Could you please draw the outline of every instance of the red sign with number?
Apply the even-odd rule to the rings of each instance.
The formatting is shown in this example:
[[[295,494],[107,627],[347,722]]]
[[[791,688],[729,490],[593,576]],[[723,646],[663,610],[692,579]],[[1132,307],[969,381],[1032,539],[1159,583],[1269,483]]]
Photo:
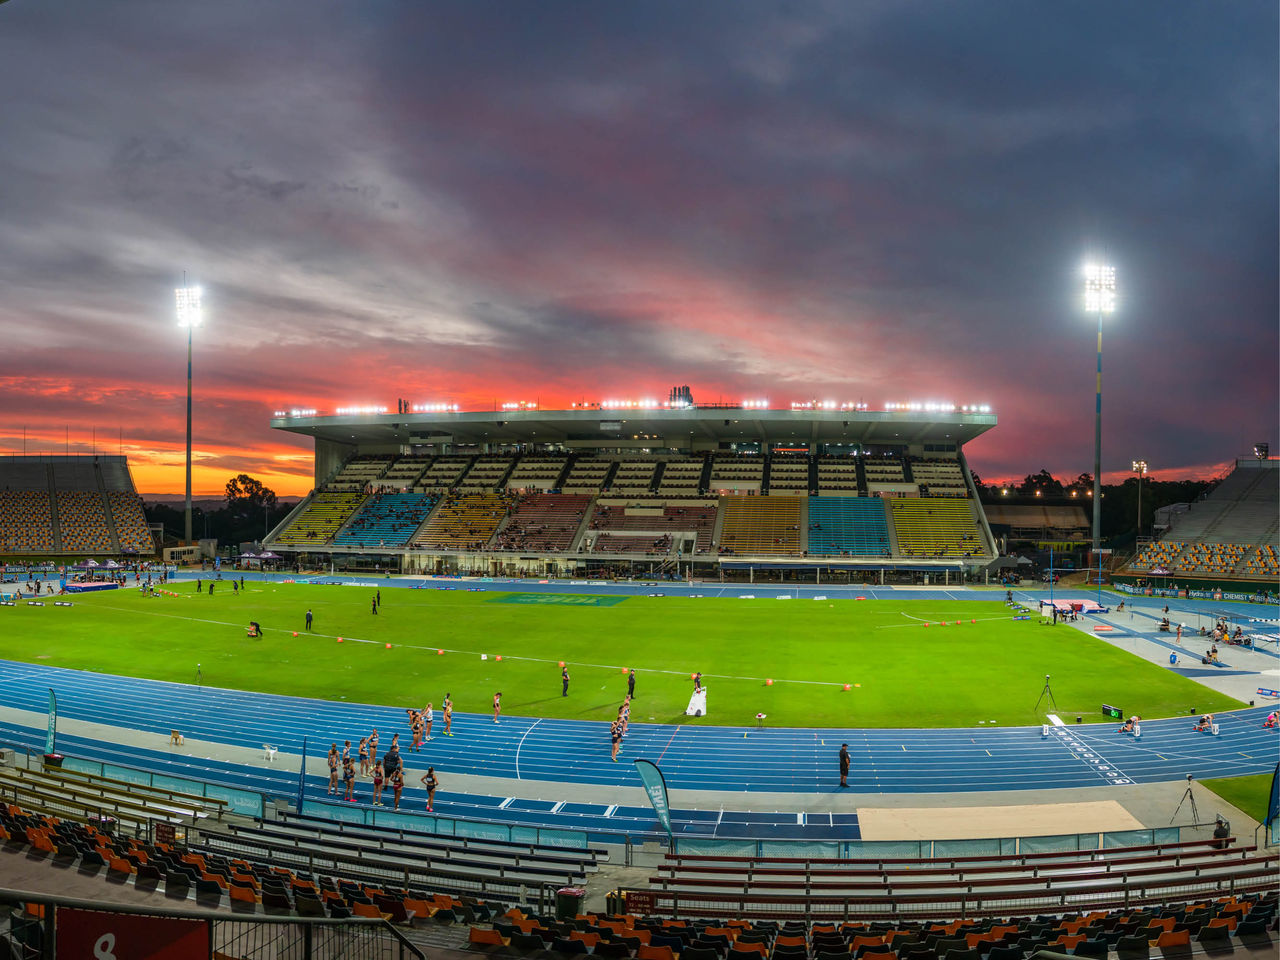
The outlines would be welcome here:
[[[208,921],[145,916],[59,907],[56,913],[56,960],[192,960],[211,957],[210,928]]]

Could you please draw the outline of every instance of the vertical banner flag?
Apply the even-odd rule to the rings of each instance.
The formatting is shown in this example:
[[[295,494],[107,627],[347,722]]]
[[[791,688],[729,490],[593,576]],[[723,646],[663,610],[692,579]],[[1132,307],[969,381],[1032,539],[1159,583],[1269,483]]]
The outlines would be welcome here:
[[[57,705],[56,696],[53,689],[49,687],[49,696],[48,719],[45,747],[45,754],[54,754],[56,743]]]
[[[673,843],[668,792],[664,777],[658,767],[650,761],[637,759],[634,763],[646,792],[653,806],[659,821],[668,834],[669,841]]]
[[[307,738],[304,736],[299,776],[297,798],[295,809],[300,816],[303,812],[303,802],[306,776],[307,754]]]
[[[1280,829],[1280,763],[1277,763],[1273,776],[1265,822],[1268,832],[1268,840],[1273,841]]]

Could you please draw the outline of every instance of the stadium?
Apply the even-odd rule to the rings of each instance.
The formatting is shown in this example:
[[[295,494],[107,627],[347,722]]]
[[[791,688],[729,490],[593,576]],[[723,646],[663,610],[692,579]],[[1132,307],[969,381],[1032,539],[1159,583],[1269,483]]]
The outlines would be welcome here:
[[[400,402],[401,411],[278,412],[271,426],[314,438],[314,488],[253,551],[178,567],[161,559],[123,457],[8,457],[0,465],[8,631],[25,637],[5,663],[5,831],[13,849],[77,869],[81,884],[126,883],[140,917],[192,903],[274,922],[254,936],[280,943],[287,919],[326,918],[309,936],[356,938],[377,955],[445,955],[477,950],[642,957],[775,955],[1022,956],[1040,948],[1100,957],[1148,947],[1269,951],[1279,859],[1265,800],[1275,769],[1276,581],[1275,460],[1244,460],[1172,530],[1106,570],[1105,583],[1025,584],[1001,550],[963,449],[997,421],[985,406],[801,402],[699,405],[680,387],[668,399],[472,412]],[[379,730],[403,750],[404,796],[375,788],[373,769],[334,785],[324,754]],[[1088,526],[1078,505],[1036,507],[1055,539]],[[1006,543],[1023,508],[990,504]],[[412,713],[434,700],[435,733],[426,741]],[[229,918],[207,927],[221,944],[235,936]],[[612,757],[609,743],[624,700],[630,709]],[[427,813],[426,764],[442,784]],[[37,942],[36,924],[14,927],[14,942]]]

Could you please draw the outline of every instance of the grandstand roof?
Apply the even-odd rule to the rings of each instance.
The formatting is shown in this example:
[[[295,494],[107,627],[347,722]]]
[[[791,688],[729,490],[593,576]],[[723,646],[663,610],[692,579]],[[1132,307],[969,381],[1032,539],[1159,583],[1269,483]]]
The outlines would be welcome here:
[[[696,441],[848,444],[966,443],[997,425],[995,414],[956,410],[952,412],[904,410],[876,411],[797,409],[749,409],[735,405],[701,405],[675,409],[627,409],[513,410],[417,413],[367,413],[336,415],[284,414],[273,417],[271,427],[298,434],[346,444],[483,443],[557,443],[570,441],[601,442],[612,440],[652,439],[655,446],[680,446]]]

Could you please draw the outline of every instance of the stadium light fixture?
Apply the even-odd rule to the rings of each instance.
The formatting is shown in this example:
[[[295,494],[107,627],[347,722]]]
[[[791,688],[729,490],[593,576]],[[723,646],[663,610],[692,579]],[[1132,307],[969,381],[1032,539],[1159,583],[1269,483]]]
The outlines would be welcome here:
[[[1116,271],[1113,266],[1089,261],[1083,266],[1084,288],[1084,304],[1086,312],[1095,314],[1097,319],[1097,357],[1095,419],[1095,456],[1093,486],[1092,545],[1095,556],[1100,552],[1101,493],[1101,397],[1102,375],[1102,317],[1116,312]]]
[[[177,323],[181,327],[185,327],[188,333],[187,358],[186,439],[185,502],[184,525],[185,542],[189,544],[193,540],[192,519],[192,414],[193,330],[203,323],[203,289],[199,286],[186,285],[184,274],[184,286],[175,289],[175,306]]]
[[[1140,537],[1141,531],[1141,500],[1142,480],[1148,471],[1148,463],[1144,460],[1133,460],[1131,469],[1137,476],[1138,493],[1137,502],[1137,530],[1136,537]]]

